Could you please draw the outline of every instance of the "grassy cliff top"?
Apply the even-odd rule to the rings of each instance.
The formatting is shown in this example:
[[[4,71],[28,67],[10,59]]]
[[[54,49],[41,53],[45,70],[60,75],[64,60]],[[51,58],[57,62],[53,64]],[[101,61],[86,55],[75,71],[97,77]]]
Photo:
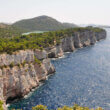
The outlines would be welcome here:
[[[98,28],[87,27],[85,28],[75,28],[67,29],[63,30],[55,31],[40,33],[32,33],[28,35],[22,35],[17,37],[7,38],[0,38],[0,53],[6,52],[11,54],[13,52],[18,50],[33,49],[39,49],[43,50],[42,49],[50,46],[59,44],[60,43],[60,39],[65,37],[68,36],[74,36],[74,33],[77,32],[87,32],[85,31],[97,32],[99,33],[105,30]]]
[[[17,27],[9,25],[4,24],[0,24],[0,38],[4,38],[13,37],[20,36],[22,33],[27,32],[27,31]]]

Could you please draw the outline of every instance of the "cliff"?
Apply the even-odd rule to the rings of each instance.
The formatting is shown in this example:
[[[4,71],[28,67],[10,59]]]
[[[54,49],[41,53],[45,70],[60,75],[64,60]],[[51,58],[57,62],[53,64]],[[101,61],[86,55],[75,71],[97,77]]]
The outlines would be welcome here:
[[[17,98],[19,98],[23,97],[27,94],[34,88],[35,88],[39,85],[41,81],[46,79],[48,75],[54,73],[55,71],[54,67],[51,63],[49,58],[56,58],[61,56],[66,52],[72,52],[76,49],[84,47],[91,45],[93,45],[98,41],[103,39],[106,38],[106,31],[94,32],[95,31],[86,30],[79,32],[75,32],[69,36],[64,36],[60,39],[60,43],[51,47],[48,47],[41,51],[41,50],[36,49],[32,50],[30,49],[24,50],[20,50],[15,52],[11,55],[5,53],[1,54],[0,55],[0,100],[2,100],[5,102],[3,103],[7,103]],[[4,105],[4,109],[6,109],[5,106],[5,104]]]
[[[72,52],[76,49],[84,47],[91,45],[94,45],[96,42],[106,38],[106,31],[104,31],[104,30],[100,32],[88,31],[84,30],[86,31],[80,32],[76,32],[71,36],[67,36],[60,40],[60,44],[52,47],[50,48],[46,48],[46,50],[48,53],[48,57],[51,58],[56,58],[61,57],[64,53],[65,52]]]
[[[29,50],[22,50],[18,52],[16,52],[12,55],[6,54],[1,54],[0,57],[0,98],[1,98],[0,100],[2,100],[7,103],[14,99],[23,97],[24,96],[29,93],[32,89],[38,86],[39,86],[40,82],[41,81],[46,79],[48,74],[51,74],[55,72],[55,70],[53,66],[50,62],[51,61],[47,58],[47,54],[46,51],[41,51],[36,49],[35,51]]]

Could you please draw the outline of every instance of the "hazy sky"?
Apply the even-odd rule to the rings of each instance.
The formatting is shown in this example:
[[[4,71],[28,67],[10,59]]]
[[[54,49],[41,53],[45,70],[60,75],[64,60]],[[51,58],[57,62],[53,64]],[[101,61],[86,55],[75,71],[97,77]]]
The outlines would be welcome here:
[[[14,22],[18,20],[23,19],[30,18],[42,15],[47,15],[53,17],[62,22],[70,22],[78,24],[101,24],[110,25],[110,0],[0,0],[0,22]]]

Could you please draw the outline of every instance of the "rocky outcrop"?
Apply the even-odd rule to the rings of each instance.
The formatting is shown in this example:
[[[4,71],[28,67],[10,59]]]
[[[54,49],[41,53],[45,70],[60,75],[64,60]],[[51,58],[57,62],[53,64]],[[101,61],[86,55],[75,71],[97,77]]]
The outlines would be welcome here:
[[[7,54],[1,54],[0,57],[0,100],[3,100],[6,104],[6,102],[10,102],[10,100],[14,100],[14,99],[23,97],[27,94],[34,88],[38,86],[39,86],[40,82],[41,81],[46,79],[48,77],[46,76],[55,72],[54,66],[51,64],[50,59],[47,58],[47,54],[45,50],[41,51],[36,49],[35,51],[29,50],[24,51],[22,50],[11,55]],[[36,62],[35,60],[36,58],[39,62]],[[38,63],[40,62],[40,64]]]
[[[0,101],[4,102],[3,103],[3,106],[4,110],[6,110],[6,106],[4,97],[3,92],[3,81],[2,74],[0,74]]]
[[[34,88],[35,88],[39,85],[41,81],[46,79],[48,75],[54,73],[55,71],[54,67],[51,63],[49,58],[55,58],[63,56],[64,53],[67,52],[72,52],[76,49],[95,44],[98,41],[102,39],[106,38],[106,33],[104,30],[100,32],[86,31],[88,30],[81,32],[74,32],[73,35],[64,37],[60,40],[60,44],[52,47],[46,48],[47,49],[40,51],[42,50],[35,49],[37,50],[21,50],[17,52],[15,52],[11,55],[5,53],[0,55],[0,100],[4,101],[4,110],[6,109],[5,104],[6,102],[10,102],[10,100],[14,100],[14,99],[23,97],[27,94]]]
[[[102,30],[104,31],[99,32],[89,31],[86,30],[82,32],[76,32],[71,36],[67,36],[62,39],[61,39],[60,43],[61,42],[60,44],[51,48],[46,49],[48,53],[48,57],[51,58],[56,58],[62,56],[64,52],[71,52],[75,50],[76,49],[84,47],[91,45],[94,45],[96,42],[106,38],[106,31]]]

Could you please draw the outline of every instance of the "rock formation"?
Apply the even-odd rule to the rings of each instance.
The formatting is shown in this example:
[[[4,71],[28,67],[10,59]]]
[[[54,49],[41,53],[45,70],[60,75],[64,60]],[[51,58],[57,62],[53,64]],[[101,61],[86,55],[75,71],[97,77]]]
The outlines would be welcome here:
[[[86,30],[83,32],[76,32],[71,36],[67,36],[62,39],[61,40],[59,45],[51,47],[51,48],[46,49],[46,50],[48,53],[48,57],[51,58],[55,58],[60,57],[62,56],[64,52],[71,52],[75,50],[76,49],[84,47],[91,45],[94,45],[96,42],[106,38],[106,31],[96,32],[90,31],[86,31]]]
[[[16,52],[12,55],[6,54],[1,54],[0,57],[0,98],[1,98],[0,100],[3,100],[5,103],[10,101],[11,100],[18,98],[24,97],[27,94],[34,88],[38,86],[39,86],[40,81],[45,80],[48,74],[51,74],[55,72],[54,66],[50,63],[50,59],[47,58],[47,52],[43,50],[43,51],[38,50],[36,49],[35,51],[29,50],[22,50],[18,52]],[[42,64],[35,62],[35,58],[39,59],[41,63]]]

